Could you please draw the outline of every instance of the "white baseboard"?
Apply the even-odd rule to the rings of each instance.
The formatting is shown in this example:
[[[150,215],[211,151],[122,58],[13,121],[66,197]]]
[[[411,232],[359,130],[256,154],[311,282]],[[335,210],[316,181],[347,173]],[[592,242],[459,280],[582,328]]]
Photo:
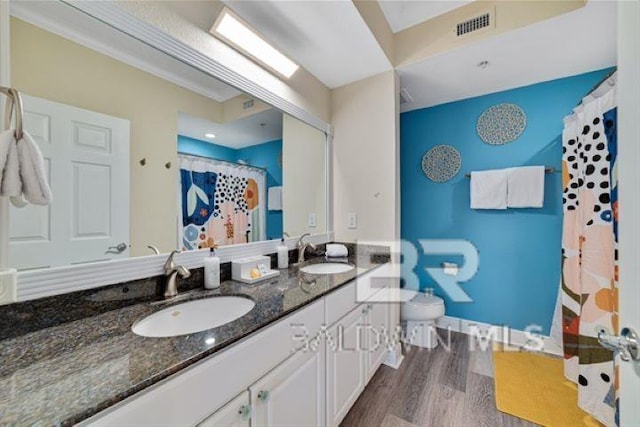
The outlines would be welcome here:
[[[390,367],[394,369],[398,369],[402,363],[405,357],[398,348],[396,351],[389,351],[385,360],[384,360],[382,364]]]
[[[528,334],[524,331],[509,328],[503,325],[495,325],[448,316],[443,316],[436,322],[436,326],[443,329],[449,329],[452,331],[470,335],[474,332],[479,331],[484,338],[489,335],[490,328],[494,328],[494,332],[496,332],[492,337],[493,341],[515,347],[525,348],[530,341],[530,337],[533,333]],[[538,338],[542,340],[542,349],[538,350],[545,353],[560,356],[564,355],[562,349],[551,337],[539,334],[535,334]],[[495,331],[496,326],[498,331]]]

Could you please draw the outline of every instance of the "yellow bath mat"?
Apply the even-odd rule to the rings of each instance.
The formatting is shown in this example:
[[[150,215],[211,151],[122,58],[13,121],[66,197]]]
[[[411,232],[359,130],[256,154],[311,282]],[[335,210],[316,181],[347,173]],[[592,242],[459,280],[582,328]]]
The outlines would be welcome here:
[[[495,349],[493,353],[496,403],[499,410],[543,426],[556,427],[570,427],[577,426],[598,427],[603,425],[577,406],[577,386],[564,377],[562,359],[524,352],[503,351]]]

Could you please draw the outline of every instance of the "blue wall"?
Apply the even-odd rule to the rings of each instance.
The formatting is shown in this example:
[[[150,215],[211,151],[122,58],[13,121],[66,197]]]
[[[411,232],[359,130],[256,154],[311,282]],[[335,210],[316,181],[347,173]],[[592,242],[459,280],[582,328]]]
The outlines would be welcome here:
[[[437,266],[444,260],[461,263],[461,259],[456,257],[440,258],[420,256],[415,270],[421,281],[421,287],[436,287],[436,293],[444,297],[447,315],[482,322],[507,325],[522,330],[532,323],[541,326],[545,334],[549,333],[560,277],[562,218],[562,178],[560,173],[546,175],[544,208],[538,209],[512,209],[505,211],[471,210],[469,206],[469,179],[463,175],[471,171],[526,165],[546,165],[561,169],[563,119],[589,90],[603,78],[610,69],[598,71],[418,110],[401,114],[401,237],[417,245],[420,238],[467,239],[478,248],[480,260],[479,270],[473,278],[461,285],[474,302],[454,304],[424,271],[426,266]],[[517,140],[502,146],[491,146],[481,141],[476,132],[476,123],[479,116],[488,107],[503,102],[516,103],[527,114],[527,128]],[[462,168],[458,175],[446,183],[438,184],[427,179],[421,169],[421,158],[428,149],[438,144],[451,144],[461,152]]]
[[[276,140],[239,149],[234,149],[209,142],[178,135],[178,152],[182,153],[202,156],[236,163],[240,160],[244,161],[249,165],[265,168],[267,172],[266,180],[267,188],[282,185],[282,169],[278,162],[282,152],[282,140]],[[283,218],[282,211],[271,211],[267,210],[266,221],[266,233],[267,239],[278,239],[282,236],[283,230]]]
[[[248,164],[259,167],[267,169],[267,188],[275,186],[282,186],[282,168],[278,162],[282,152],[282,140],[277,140],[243,148],[238,150],[238,159],[243,160]],[[267,239],[278,239],[282,237],[283,231],[283,215],[282,211],[267,211],[266,225],[267,229]]]
[[[192,138],[180,135],[178,135],[178,152],[183,153],[196,155],[210,158],[232,162],[237,162],[237,150],[231,148]]]

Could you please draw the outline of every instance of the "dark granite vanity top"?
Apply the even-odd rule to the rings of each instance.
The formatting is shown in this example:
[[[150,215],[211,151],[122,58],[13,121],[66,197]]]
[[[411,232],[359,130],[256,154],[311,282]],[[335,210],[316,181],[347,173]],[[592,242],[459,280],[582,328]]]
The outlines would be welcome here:
[[[190,284],[191,290],[183,291],[176,300],[163,303],[157,292],[161,277],[0,307],[0,425],[72,425],[110,406],[253,333],[354,279],[358,275],[389,261],[389,248],[359,245],[350,247],[350,260],[357,268],[345,273],[319,276],[301,273],[297,267],[282,270],[279,277],[252,285],[227,280],[216,290],[201,289],[202,269],[194,270]],[[242,295],[250,298],[257,304],[248,314],[223,326],[192,334],[166,338],[148,338],[135,335],[130,329],[136,320],[175,304],[216,295]],[[324,258],[313,258],[304,264],[324,262]]]

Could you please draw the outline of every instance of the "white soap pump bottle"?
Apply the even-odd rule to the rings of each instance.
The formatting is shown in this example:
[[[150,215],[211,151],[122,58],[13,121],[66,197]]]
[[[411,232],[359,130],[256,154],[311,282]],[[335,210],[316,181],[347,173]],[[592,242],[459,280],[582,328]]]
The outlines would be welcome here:
[[[206,257],[204,261],[204,287],[207,289],[217,289],[220,285],[220,260],[215,254],[215,249],[210,247],[210,252],[209,257]]]
[[[289,260],[288,248],[285,244],[284,236],[283,238],[282,236],[280,245],[277,248],[278,268],[281,269],[288,268]]]

